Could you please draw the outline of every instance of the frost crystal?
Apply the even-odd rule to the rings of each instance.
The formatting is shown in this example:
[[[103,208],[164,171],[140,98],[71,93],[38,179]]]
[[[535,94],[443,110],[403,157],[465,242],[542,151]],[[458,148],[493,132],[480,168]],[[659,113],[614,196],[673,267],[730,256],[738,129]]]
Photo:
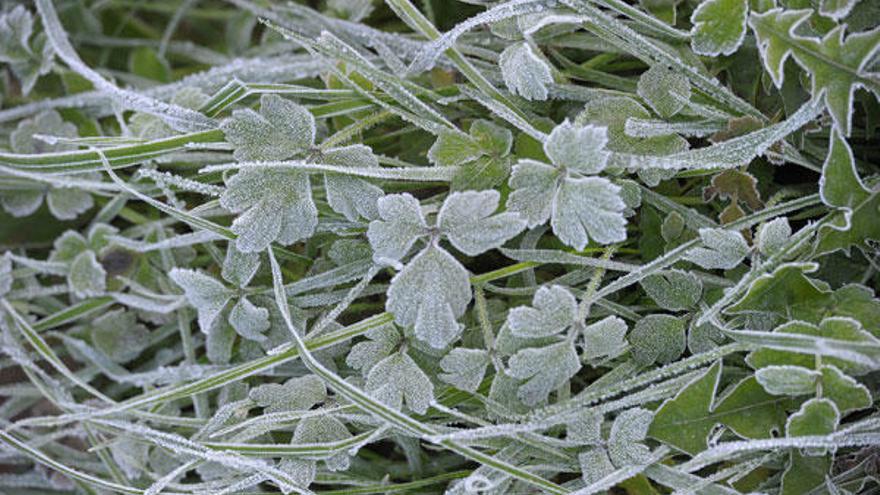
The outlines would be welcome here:
[[[528,100],[546,100],[548,95],[547,86],[552,83],[553,79],[550,68],[544,60],[536,54],[532,46],[527,42],[520,42],[509,46],[500,54],[499,63],[505,83],[510,91],[519,95]]]

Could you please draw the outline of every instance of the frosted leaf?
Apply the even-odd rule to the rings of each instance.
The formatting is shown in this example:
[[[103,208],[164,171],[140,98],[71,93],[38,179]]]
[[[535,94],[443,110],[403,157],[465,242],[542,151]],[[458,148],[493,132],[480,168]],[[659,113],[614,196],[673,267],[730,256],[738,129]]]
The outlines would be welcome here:
[[[92,322],[90,334],[93,345],[116,363],[126,363],[138,357],[142,351],[150,345],[150,333],[146,327],[138,323],[135,314],[121,309],[117,309],[104,314],[97,318]]]
[[[247,109],[234,110],[231,117],[222,123],[221,128],[227,140],[235,149],[234,154],[235,159],[240,161],[275,160],[282,160],[307,150],[314,144],[315,134],[315,120],[311,113],[304,107],[274,94],[264,94],[260,100],[260,113]]]
[[[433,385],[428,377],[406,353],[398,352],[383,359],[372,368],[366,378],[365,388],[372,395],[385,404],[400,410],[404,402],[413,411],[419,414],[425,414],[434,399]]]
[[[327,0],[327,7],[336,13],[342,18],[352,22],[358,22],[368,17],[374,9],[373,1],[369,0]]]
[[[555,234],[562,242],[579,250],[584,249],[591,238],[602,245],[626,240],[626,222],[623,213],[625,205],[619,194],[620,188],[606,179],[597,177],[587,177],[577,178],[569,177],[562,182],[552,204],[551,225]]]
[[[577,442],[587,444],[598,444],[602,442],[602,433],[603,415],[595,409],[590,408],[575,416],[571,421],[566,424],[567,432],[566,439],[573,442]]]
[[[577,303],[574,297],[566,288],[557,285],[545,286],[539,288],[535,293],[531,307],[523,306],[512,308],[507,316],[507,323],[512,333],[518,337],[533,338],[547,337],[558,334],[574,323],[577,317]]]
[[[314,416],[303,418],[296,426],[291,442],[293,444],[309,444],[334,442],[351,438],[351,434],[346,426],[338,419],[331,415],[326,414],[321,416]],[[323,460],[328,468],[332,471],[348,470],[350,463],[350,458],[344,451]]]
[[[509,45],[501,54],[499,58],[499,64],[505,84],[511,92],[519,95],[528,100],[546,100],[548,96],[547,85],[554,83],[550,68],[544,60],[535,53],[531,45],[525,41]]]
[[[704,0],[694,11],[691,17],[691,23],[693,24],[691,46],[695,53],[708,56],[729,55],[736,51],[742,43],[745,36],[748,11],[748,0]]]
[[[176,284],[182,288],[188,301],[197,310],[199,326],[203,333],[210,334],[215,321],[229,301],[233,296],[233,292],[212,277],[196,271],[187,269],[173,268],[168,275]]]
[[[1,297],[8,293],[11,289],[13,281],[12,270],[13,269],[11,253],[7,251],[0,259],[0,297]]]
[[[59,113],[53,110],[49,110],[41,113],[30,119],[22,120],[10,135],[10,146],[15,153],[28,154],[45,153],[71,150],[77,148],[68,144],[60,143],[50,143],[35,137],[35,135],[45,135],[54,137],[73,138],[78,136],[77,127],[72,123],[64,121]]]
[[[63,220],[72,220],[90,209],[94,206],[94,201],[92,195],[87,192],[70,188],[51,188],[46,196],[46,202],[50,212],[54,217]]]
[[[512,190],[506,203],[508,210],[517,212],[527,220],[527,226],[531,228],[544,223],[551,217],[557,182],[561,174],[559,170],[552,166],[532,160],[520,160],[513,168],[509,181]]]
[[[802,404],[800,410],[790,416],[786,424],[786,437],[804,436],[826,435],[835,431],[839,423],[840,418],[840,414],[834,402],[825,398],[813,398]]]
[[[678,240],[685,231],[686,224],[682,215],[677,212],[671,212],[665,217],[661,226],[661,235],[668,244]]]
[[[819,372],[799,366],[785,365],[775,365],[758,369],[755,373],[756,379],[767,392],[773,395],[789,395],[793,396],[800,395],[811,394],[816,391],[816,386],[817,380],[822,376]]]
[[[103,294],[106,288],[106,283],[105,281],[106,273],[103,267],[97,260],[95,253],[92,251],[83,251],[74,258],[70,265],[69,272],[67,277],[70,290],[78,297],[85,298]]]
[[[458,250],[470,256],[474,256],[498,247],[521,232],[525,227],[525,223],[517,214],[508,212],[493,214],[498,208],[500,193],[494,190],[480,191],[453,192],[446,199],[438,214],[437,224],[441,231]]]
[[[694,263],[706,269],[732,269],[745,259],[750,252],[750,247],[740,232],[717,228],[701,228],[698,233],[705,247],[692,248],[685,254],[685,259]]]
[[[274,241],[284,245],[288,245],[311,236],[318,224],[317,209],[312,199],[308,174],[297,170],[262,167],[252,167],[242,169],[226,182],[228,188],[220,197],[220,205],[231,212],[240,214],[232,224],[232,230],[237,236],[236,247],[243,252],[256,252],[264,250]]]
[[[684,351],[686,346],[685,320],[669,315],[652,314],[638,321],[631,332],[628,339],[632,347],[632,352],[635,359],[640,364],[647,365],[657,362],[664,364],[676,360]]]
[[[821,366],[821,379],[823,395],[835,402],[835,403],[843,416],[853,411],[864,409],[870,407],[872,403],[871,393],[866,387],[853,378],[843,373],[840,369],[833,365],[825,365]]]
[[[285,472],[297,486],[303,487],[307,487],[313,483],[317,475],[317,462],[305,459],[287,458],[280,461],[278,468]]]
[[[22,4],[17,6],[0,16],[0,63],[8,64],[11,70],[19,80],[23,95],[28,95],[39,77],[50,72],[52,68],[54,50],[44,34],[33,35],[33,16]]]
[[[608,453],[613,464],[618,468],[630,465],[644,464],[650,460],[650,449],[642,443],[645,439],[650,425],[653,419],[653,412],[640,408],[632,408],[619,414],[612,425],[608,445]]]
[[[53,243],[53,247],[49,257],[49,261],[54,262],[70,262],[79,254],[84,251],[89,249],[88,241],[79,233],[75,231],[69,230],[64,232],[61,236],[57,237]]]
[[[475,392],[483,380],[489,361],[488,352],[482,349],[462,348],[455,348],[440,360],[439,365],[444,372],[438,375],[439,379],[462,390]]]
[[[668,118],[676,115],[690,98],[690,85],[686,76],[667,67],[655,63],[649,70],[642,73],[637,84],[637,92],[654,111],[662,118]]]
[[[760,225],[757,231],[756,240],[756,244],[759,252],[763,255],[769,257],[778,252],[788,241],[792,233],[787,217],[780,217]]]
[[[703,288],[701,280],[692,273],[679,270],[669,270],[650,275],[640,282],[645,291],[661,308],[673,311],[679,311],[692,308],[699,302]]]
[[[853,8],[860,0],[821,0],[820,5],[819,12],[822,16],[829,17],[836,20],[840,20],[846,17],[851,12]]]
[[[444,130],[439,133],[437,138],[429,150],[427,155],[429,160],[434,164],[440,166],[458,166],[475,159],[483,154],[483,150],[479,143],[472,137],[459,131],[448,130]]]
[[[272,413],[292,411],[305,411],[324,401],[327,395],[326,386],[320,378],[313,374],[289,379],[283,384],[266,384],[255,387],[249,391],[248,397],[258,405],[265,408],[264,413],[268,414]]]
[[[370,220],[378,218],[377,202],[383,195],[382,189],[360,178],[338,174],[329,174],[324,175],[328,203],[333,210],[343,215],[350,221],[356,221],[360,216]],[[369,147],[362,145],[353,145],[345,147],[332,149],[324,152],[321,159],[322,163],[341,166],[362,168],[379,166],[378,160]]]
[[[346,357],[346,364],[351,367],[360,370],[365,376],[374,365],[392,353],[401,342],[401,337],[398,331],[394,328],[393,324],[386,324],[368,331],[365,335],[368,340],[360,342],[354,345]]]
[[[519,387],[517,395],[527,406],[534,406],[547,400],[550,392],[561,386],[574,376],[581,367],[580,361],[573,345],[565,341],[560,343],[538,348],[529,348],[518,351],[515,355],[510,358],[508,372],[512,377],[527,381]]]
[[[583,452],[578,455],[582,478],[585,484],[590,485],[599,481],[615,471],[615,467],[611,462],[608,453],[605,448],[599,447],[592,447]]]
[[[604,149],[608,141],[606,128],[589,125],[579,126],[566,120],[553,129],[543,146],[546,154],[554,165],[571,169],[584,174],[597,174],[606,168],[610,153]]]
[[[435,348],[443,348],[456,339],[462,331],[462,327],[454,320],[463,315],[471,298],[470,284],[467,271],[454,257],[438,246],[430,245],[409,262],[392,280],[387,294],[386,309],[394,315],[397,323],[403,326],[415,326],[415,336]]]
[[[623,353],[626,348],[626,343],[625,338],[628,327],[624,320],[616,316],[609,316],[601,320],[585,327],[583,331],[584,337],[584,348],[583,357],[590,360],[600,358],[613,358]]]
[[[227,248],[221,273],[223,279],[239,287],[246,287],[257,271],[260,265],[259,253],[245,253],[238,250],[235,246],[235,242],[229,242]]]
[[[7,213],[17,218],[29,216],[38,210],[42,203],[44,192],[40,190],[12,190],[0,192],[0,204]]]
[[[246,339],[258,342],[266,341],[266,337],[264,334],[270,327],[268,310],[254,305],[245,297],[241,297],[237,303],[232,308],[229,314],[228,321],[239,335]]]
[[[377,206],[380,219],[370,222],[367,235],[374,252],[373,259],[379,261],[384,259],[391,260],[399,260],[407,253],[419,237],[426,235],[428,228],[421,210],[418,200],[408,193],[388,195],[378,200]]]

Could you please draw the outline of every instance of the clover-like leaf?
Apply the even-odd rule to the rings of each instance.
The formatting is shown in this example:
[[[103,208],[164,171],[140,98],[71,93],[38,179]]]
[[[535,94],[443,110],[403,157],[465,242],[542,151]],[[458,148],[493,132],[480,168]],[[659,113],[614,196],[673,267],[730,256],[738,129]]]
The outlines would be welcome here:
[[[527,220],[527,226],[531,228],[544,223],[550,218],[552,212],[557,183],[561,175],[561,171],[550,165],[527,159],[520,161],[513,167],[509,182],[512,191],[508,197],[507,204],[508,210],[517,212]]]
[[[221,128],[227,140],[234,148],[234,156],[238,161],[270,160],[282,160],[307,150],[314,144],[315,134],[315,120],[307,108],[274,94],[264,94],[260,100],[260,113],[247,109],[234,110],[231,117],[222,123]]]
[[[786,436],[790,437],[801,436],[826,435],[835,431],[839,423],[840,418],[840,414],[834,402],[828,399],[822,398],[814,398],[806,402],[801,406],[800,410],[790,416],[786,425]]]
[[[607,128],[589,125],[573,125],[568,119],[554,128],[548,137],[544,145],[545,153],[554,165],[571,169],[583,174],[595,175],[606,168],[610,153],[604,149],[608,141]]]
[[[67,277],[70,290],[78,297],[82,298],[95,296],[103,294],[106,288],[106,273],[103,267],[98,261],[94,252],[89,250],[80,253],[71,261]]]
[[[737,266],[750,252],[750,247],[740,232],[717,228],[701,228],[698,233],[705,247],[698,247],[690,249],[684,258],[706,269],[731,269]]]
[[[587,326],[583,329],[584,341],[584,350],[582,355],[585,359],[592,360],[600,358],[612,358],[616,357],[624,352],[627,346],[625,338],[628,328],[626,322],[622,319],[616,316],[609,316],[601,320]]]
[[[334,442],[347,439],[352,436],[345,424],[335,417],[329,414],[319,416],[312,416],[304,418],[297,424],[290,444],[310,444]],[[340,452],[323,460],[330,471],[348,470],[350,463],[350,456],[345,452]]]
[[[301,411],[308,410],[326,399],[327,391],[323,380],[314,375],[304,375],[306,376],[292,378],[281,384],[274,383],[261,385],[250,390],[248,395],[250,399],[260,406],[265,408],[265,413],[271,413],[291,411]]]
[[[692,308],[699,302],[703,287],[701,280],[692,273],[679,270],[669,270],[650,275],[641,281],[642,286],[650,297],[662,308],[672,311],[678,311]]]
[[[767,392],[773,395],[790,395],[794,396],[814,393],[816,390],[816,384],[821,375],[819,372],[801,366],[783,365],[774,365],[765,367],[756,371],[755,376],[757,380]]]
[[[386,309],[393,314],[398,324],[405,326],[414,326],[416,337],[435,348],[443,348],[456,339],[463,329],[456,319],[463,315],[471,299],[470,283],[467,272],[461,264],[445,250],[432,244],[417,255],[393,278],[387,294]]]
[[[481,383],[490,360],[487,350],[479,349],[463,348],[459,347],[454,349],[441,359],[439,364],[444,373],[437,376],[441,380],[462,390],[475,392]]]
[[[650,458],[650,449],[643,443],[646,437],[653,418],[653,412],[640,408],[634,408],[621,412],[615,419],[611,429],[608,444],[608,453],[613,464],[618,468],[631,465],[645,464]]]
[[[241,297],[238,301],[231,309],[229,313],[228,320],[238,335],[249,340],[260,342],[267,340],[264,332],[270,328],[269,314],[267,309],[256,306],[246,297]]]
[[[372,369],[374,365],[392,353],[401,342],[401,334],[394,328],[393,324],[386,324],[369,330],[365,335],[368,340],[360,342],[354,345],[346,357],[346,364],[351,367],[360,370],[364,376]]]
[[[708,56],[729,55],[735,52],[742,43],[746,33],[746,25],[748,13],[748,0],[704,0],[694,11],[691,17],[691,21],[693,25],[691,46],[695,53]]]
[[[762,224],[758,229],[756,237],[756,245],[760,253],[765,256],[770,256],[779,252],[791,236],[792,231],[789,223],[787,217],[781,217]]]
[[[690,85],[686,76],[662,65],[656,64],[640,75],[637,87],[637,92],[654,111],[662,118],[668,118],[676,115],[690,98]]]
[[[326,173],[325,178],[325,185],[328,203],[333,210],[343,215],[349,220],[354,221],[361,217],[371,220],[378,218],[377,202],[383,195],[382,189],[360,178],[340,174]],[[323,152],[321,161],[328,164],[346,167],[358,167],[363,168],[380,166],[377,158],[370,148],[364,145],[352,145],[340,148],[334,148]]]
[[[519,95],[528,100],[546,100],[549,94],[547,86],[554,82],[550,68],[544,60],[536,54],[533,47],[527,42],[520,42],[509,45],[501,54],[499,58],[499,64],[505,84],[510,91]]]
[[[428,377],[419,367],[407,353],[397,352],[385,358],[372,367],[366,378],[366,390],[379,400],[388,405],[400,409],[404,402],[413,411],[423,415],[434,400],[433,385]]]
[[[506,320],[512,333],[517,336],[527,338],[537,338],[555,335],[563,331],[575,322],[577,315],[577,303],[574,297],[566,288],[557,285],[545,286],[538,288],[533,298],[532,307],[520,306],[511,309]]]
[[[606,179],[597,177],[585,177],[577,178],[569,177],[562,182],[552,204],[551,225],[554,232],[561,241],[579,250],[583,250],[591,239],[600,244],[607,244],[624,241],[626,237],[626,222],[623,213],[626,206],[620,195],[620,187]]]
[[[378,200],[377,207],[380,219],[374,220],[369,225],[367,235],[374,252],[375,261],[390,260],[397,261],[407,253],[419,237],[426,235],[428,228],[420,207],[418,200],[408,193],[388,195]]]
[[[628,338],[631,345],[634,358],[639,363],[645,365],[657,362],[665,364],[675,360],[683,353],[686,348],[685,322],[681,319],[670,315],[652,314],[638,321],[631,332]]]
[[[498,247],[521,232],[525,226],[525,222],[518,214],[507,212],[492,214],[498,209],[500,195],[496,190],[479,191],[453,192],[445,200],[438,214],[437,224],[441,231],[449,240],[456,249],[470,256],[474,256]]]
[[[853,411],[865,409],[871,406],[872,402],[871,395],[868,389],[862,384],[853,378],[843,373],[840,369],[833,365],[826,364],[821,367],[821,380],[823,396],[833,401],[837,406],[842,416],[847,414]]]
[[[234,242],[230,242],[227,247],[227,251],[222,268],[221,275],[223,279],[239,287],[246,287],[259,268],[260,264],[259,253],[245,253],[237,249]]]
[[[54,50],[43,33],[33,36],[33,15],[21,4],[0,16],[0,62],[8,64],[10,68],[19,80],[24,95],[29,94],[39,76],[49,73],[52,67]]]
[[[317,210],[312,198],[309,178],[306,173],[292,169],[252,166],[242,169],[226,182],[227,188],[220,198],[220,204],[229,211],[240,214],[232,224],[232,231],[237,235],[236,246],[242,252],[256,252],[265,250],[273,241],[285,245],[311,237],[318,223]]]
[[[126,363],[138,357],[150,344],[150,331],[143,325],[138,323],[135,313],[120,309],[116,309],[100,316],[91,323],[90,337],[95,347],[116,363]]]
[[[534,406],[546,400],[551,392],[565,383],[580,370],[581,364],[573,344],[566,342],[561,342],[543,347],[522,349],[509,359],[508,372],[510,376],[525,381],[518,389],[517,395],[527,406]]]
[[[198,271],[187,269],[174,268],[169,273],[169,277],[184,290],[185,298],[197,309],[199,327],[203,333],[210,334],[215,321],[233,296],[233,292],[212,277]]]

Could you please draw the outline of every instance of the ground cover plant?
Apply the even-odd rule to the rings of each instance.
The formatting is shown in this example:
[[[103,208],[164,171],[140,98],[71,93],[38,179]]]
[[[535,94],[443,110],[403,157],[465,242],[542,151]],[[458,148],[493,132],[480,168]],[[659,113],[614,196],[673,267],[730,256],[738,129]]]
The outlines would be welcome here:
[[[38,0],[0,5],[0,494],[299,494],[434,493],[469,494],[867,494],[880,492],[880,372],[880,174],[880,2],[865,0],[325,0],[291,3],[256,0]]]

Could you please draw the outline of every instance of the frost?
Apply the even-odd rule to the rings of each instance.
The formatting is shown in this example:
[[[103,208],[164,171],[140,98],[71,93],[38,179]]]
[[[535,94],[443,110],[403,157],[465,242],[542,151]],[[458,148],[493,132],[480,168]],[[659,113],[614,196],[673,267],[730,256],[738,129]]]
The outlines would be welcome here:
[[[499,58],[499,65],[501,69],[505,84],[510,91],[519,95],[528,100],[546,100],[548,95],[547,85],[554,83],[550,68],[542,57],[536,54],[533,47],[527,42],[520,42],[508,46],[501,54]]]
[[[779,252],[790,239],[792,232],[787,217],[781,217],[763,224],[758,228],[756,238],[756,244],[759,252],[765,256],[771,256]]]
[[[405,326],[415,326],[416,336],[435,348],[443,348],[457,338],[463,328],[456,321],[464,312],[471,298],[470,284],[466,270],[448,253],[439,247],[431,245],[419,254],[399,273],[393,279],[387,294],[386,308],[394,314],[397,322]]]
[[[439,133],[437,139],[428,152],[428,158],[435,164],[441,166],[456,166],[460,168],[452,180],[452,190],[477,190],[493,188],[508,178],[510,167],[510,153],[513,139],[511,131],[485,120],[477,120],[471,124],[467,135],[457,131],[444,130]]]
[[[506,212],[492,215],[498,209],[500,195],[496,190],[481,191],[453,192],[448,196],[438,214],[437,225],[456,249],[470,256],[474,256],[498,247],[524,229],[526,223],[517,214]]]
[[[618,356],[624,352],[626,348],[626,343],[625,338],[628,328],[624,320],[616,316],[609,316],[603,319],[585,327],[583,331],[584,339],[584,351],[582,355],[585,359],[592,360],[600,358],[613,358]]]
[[[247,339],[259,342],[263,341],[267,338],[264,334],[270,327],[270,323],[268,318],[269,314],[267,309],[256,306],[245,297],[241,297],[237,303],[231,308],[228,318],[229,322],[238,334]]]
[[[198,313],[198,323],[203,333],[209,334],[217,318],[233,296],[233,292],[212,277],[193,270],[176,268],[171,270],[169,276],[176,284],[182,288],[187,299],[196,309]]]
[[[302,419],[296,426],[291,443],[295,444],[305,444],[326,443],[348,439],[352,436],[345,424],[330,414],[319,416],[313,416]],[[343,451],[323,460],[328,468],[332,471],[348,470],[350,463],[349,456]]]
[[[650,462],[651,451],[644,443],[653,415],[650,411],[638,407],[621,412],[613,422],[607,442],[602,442],[601,427],[601,415],[592,413],[575,425],[569,425],[569,438],[592,445],[578,455],[584,482],[589,486],[598,482],[618,469]]]
[[[441,380],[463,390],[470,392],[475,392],[483,380],[489,361],[488,352],[482,349],[455,348],[440,360],[439,364],[444,373],[437,375]]]
[[[669,315],[651,314],[638,321],[629,335],[628,339],[632,347],[633,356],[638,363],[648,365],[657,362],[665,364],[675,360],[686,350],[686,342],[685,323],[681,319]]]
[[[798,366],[785,365],[781,366],[767,366],[756,371],[755,376],[757,380],[767,392],[773,395],[797,395],[810,394],[816,392],[816,383],[821,374],[813,370]]]
[[[17,6],[0,16],[0,62],[7,64],[13,73],[19,80],[23,94],[28,95],[39,77],[49,73],[53,67],[54,51],[43,32],[33,36],[33,16],[22,4]]]
[[[742,43],[745,36],[748,11],[748,0],[704,0],[694,11],[691,17],[691,21],[693,25],[691,46],[695,53],[708,56],[729,55],[735,52]]]
[[[106,272],[103,266],[98,262],[97,257],[108,244],[107,237],[118,232],[115,228],[105,224],[97,224],[88,230],[86,238],[74,231],[67,231],[55,240],[49,261],[63,263],[67,268],[67,279],[70,290],[78,297],[84,298],[103,294],[106,288]]]
[[[231,242],[228,245],[221,273],[223,279],[239,287],[246,287],[259,268],[260,264],[259,253],[245,253],[240,251],[235,247],[235,243]]]
[[[806,402],[801,406],[800,410],[790,416],[786,424],[786,436],[792,437],[797,436],[822,435],[830,433],[836,430],[840,419],[840,413],[833,401],[822,398],[814,398]]]
[[[135,314],[121,309],[106,313],[95,319],[92,323],[90,334],[94,346],[112,360],[118,363],[126,363],[138,357],[143,350],[147,348],[150,343],[150,333],[145,326],[137,323]]]
[[[625,240],[626,236],[624,212],[626,205],[620,195],[620,187],[603,178],[582,176],[586,173],[597,173],[603,170],[608,160],[608,153],[604,151],[606,132],[603,128],[588,126],[577,126],[566,121],[555,128],[544,144],[544,152],[551,159],[553,166],[527,159],[521,160],[514,166],[509,182],[512,191],[507,202],[508,209],[522,215],[530,228],[550,220],[554,233],[565,243],[579,250],[584,249],[591,238],[599,243],[606,244]]]
[[[220,196],[220,204],[229,211],[240,214],[232,224],[232,230],[237,236],[236,245],[239,250],[245,252],[257,252],[265,250],[272,242],[288,245],[311,236],[318,224],[317,209],[312,199],[309,176],[304,172],[294,170],[254,166],[249,168],[244,168],[226,182],[227,190]]]
[[[389,406],[400,409],[405,401],[408,408],[419,414],[425,414],[434,399],[432,383],[428,377],[408,355],[402,352],[397,352],[385,358],[373,366],[366,378],[366,390],[379,400]]]
[[[13,279],[12,273],[13,267],[11,253],[7,252],[0,258],[0,297],[4,296],[12,289]]]
[[[274,383],[261,385],[250,390],[248,396],[251,400],[264,409],[264,413],[268,414],[292,411],[304,411],[312,408],[326,399],[327,391],[323,381],[315,375],[307,375],[302,377],[292,378],[281,384]]]
[[[541,286],[535,294],[531,307],[522,306],[511,309],[508,315],[507,322],[512,333],[517,336],[528,338],[536,338],[552,336],[561,332],[573,324],[577,317],[577,303],[573,295],[563,286]]]
[[[351,367],[360,370],[364,376],[380,361],[392,353],[401,342],[401,336],[391,323],[370,330],[365,334],[368,340],[360,342],[354,345],[346,357],[346,364]]]
[[[685,76],[661,65],[655,65],[640,75],[637,87],[638,93],[661,118],[669,118],[680,112],[690,98],[690,84]]]
[[[225,120],[221,126],[227,140],[234,148],[234,156],[238,161],[282,160],[305,151],[314,144],[315,134],[315,119],[306,108],[274,94],[266,94],[261,97],[259,113],[249,109],[242,109],[234,111],[229,119]]]
[[[840,20],[848,16],[854,7],[860,0],[821,0],[820,4],[819,13],[824,16],[832,18],[836,20]]]
[[[717,228],[715,229],[703,228],[698,232],[705,247],[693,248],[686,253],[685,259],[707,269],[733,269],[749,255],[751,249],[740,232]]]
[[[678,270],[671,270],[649,275],[640,282],[645,291],[661,308],[672,311],[680,311],[695,307],[701,298],[703,288],[701,280],[692,273]]]
[[[426,234],[427,226],[418,201],[412,196],[408,194],[392,194],[379,199],[377,205],[380,219],[374,220],[369,225],[367,235],[374,252],[374,258],[377,262],[383,260],[400,260],[410,249],[418,238]]]
[[[565,342],[538,348],[527,348],[519,351],[509,359],[508,372],[510,376],[525,381],[518,389],[517,395],[527,406],[533,406],[546,401],[551,392],[565,383],[580,370],[581,364],[573,344]]]
[[[326,173],[325,178],[325,185],[328,203],[333,210],[345,216],[348,220],[355,221],[360,217],[370,220],[378,218],[377,202],[383,195],[382,189],[360,178],[338,174]],[[330,149],[322,153],[321,162],[332,165],[366,168],[380,166],[377,158],[369,147],[362,145],[353,145],[345,147]]]

